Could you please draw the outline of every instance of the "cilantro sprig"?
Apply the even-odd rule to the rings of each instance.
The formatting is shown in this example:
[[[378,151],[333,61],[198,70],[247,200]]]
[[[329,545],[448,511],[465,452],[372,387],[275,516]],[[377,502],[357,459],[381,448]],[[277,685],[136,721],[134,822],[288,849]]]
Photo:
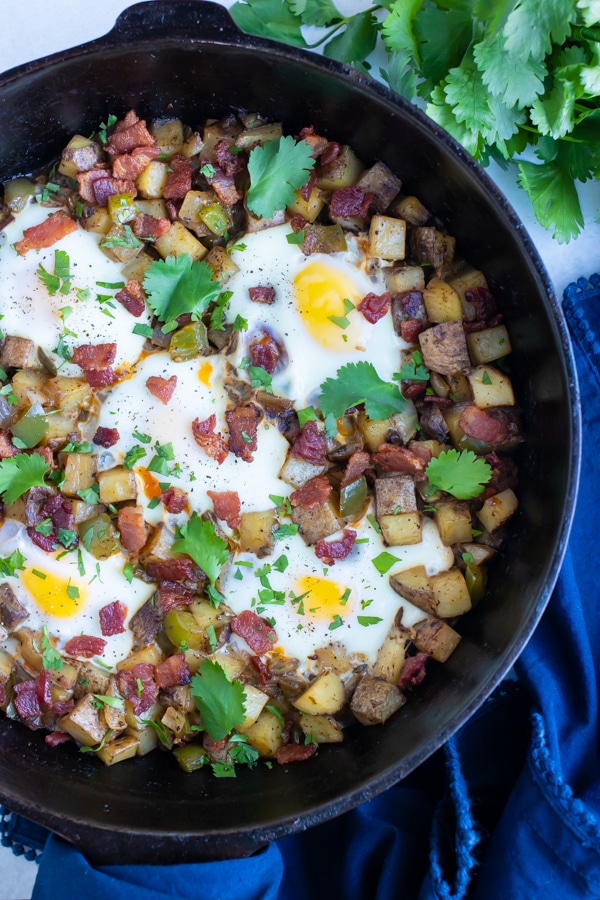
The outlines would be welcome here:
[[[227,542],[217,535],[214,525],[209,521],[204,520],[194,512],[188,522],[178,528],[178,537],[173,544],[173,552],[186,554],[192,558],[207,576],[213,586],[219,575],[221,568],[228,558],[229,552]]]
[[[319,405],[325,419],[327,434],[334,434],[336,430],[335,420],[343,415],[348,408],[361,404],[365,404],[365,409],[368,417],[375,420],[387,419],[393,415],[404,410],[406,402],[397,385],[385,382],[379,376],[371,363],[364,361],[350,363],[338,369],[335,378],[329,378],[320,386],[321,392]]]
[[[213,300],[217,299],[222,290],[220,283],[214,279],[212,269],[203,261],[194,261],[188,253],[177,257],[170,256],[163,260],[156,260],[147,268],[143,284],[149,304],[159,320],[169,326],[181,315],[190,314],[198,318]]]
[[[485,460],[478,457],[472,451],[466,450],[459,452],[453,449],[441,452],[438,458],[432,458],[425,471],[431,486],[451,494],[458,499],[471,499],[480,495],[492,476],[492,469]]]
[[[0,492],[5,503],[11,504],[31,488],[37,486],[46,486],[45,477],[51,467],[40,454],[36,453],[29,455],[25,453],[17,453],[14,457],[3,459],[0,463]]]
[[[295,142],[292,136],[285,136],[275,140],[266,141],[263,145],[255,147],[249,155],[248,170],[250,177],[250,187],[247,194],[246,201],[248,208],[256,215],[263,218],[270,218],[276,210],[281,210],[294,201],[295,191],[305,184],[314,165],[315,161],[311,154],[311,149],[305,141]]]
[[[191,679],[190,692],[200,713],[204,729],[213,740],[218,741],[226,737],[235,727],[243,722],[246,715],[245,706],[246,695],[242,684],[238,681],[231,681],[223,668],[216,662],[206,658],[200,666],[197,673]]]

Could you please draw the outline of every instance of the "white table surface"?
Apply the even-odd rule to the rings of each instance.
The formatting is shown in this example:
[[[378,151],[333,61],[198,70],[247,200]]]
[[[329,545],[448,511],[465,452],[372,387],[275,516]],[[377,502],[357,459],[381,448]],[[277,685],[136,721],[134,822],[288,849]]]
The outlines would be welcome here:
[[[102,0],[96,4],[79,0],[19,0],[10,7],[10,13],[4,20],[0,61],[0,72],[34,59],[57,52],[103,35],[111,29],[119,13],[132,4],[132,0]],[[600,223],[593,222],[600,208],[600,183],[588,183],[580,187],[580,196],[586,224],[585,230],[578,238],[567,245],[560,245],[536,223],[526,195],[516,185],[514,171],[504,172],[494,165],[488,171],[520,216],[546,266],[559,299],[567,284],[582,275],[588,276],[600,269]],[[36,865],[14,857],[9,849],[0,847],[0,900],[30,897],[36,870]],[[338,7],[347,13],[366,8],[367,4],[358,0],[339,0]],[[231,7],[233,0],[217,0],[224,6]]]

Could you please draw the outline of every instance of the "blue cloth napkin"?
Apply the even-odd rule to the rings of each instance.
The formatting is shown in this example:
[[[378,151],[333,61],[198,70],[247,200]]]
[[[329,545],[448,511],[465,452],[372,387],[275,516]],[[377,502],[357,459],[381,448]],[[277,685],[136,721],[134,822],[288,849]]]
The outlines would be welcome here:
[[[405,898],[419,900],[503,900],[514,897],[581,900],[600,897],[600,782],[598,743],[598,679],[600,668],[600,627],[596,567],[598,539],[594,530],[600,499],[600,275],[568,286],[564,307],[574,341],[583,407],[583,472],[573,531],[557,587],[539,626],[517,664],[519,682],[505,682],[451,741],[405,780],[378,797],[339,818],[273,844],[249,859],[176,866],[91,866],[79,851],[55,836],[47,836],[32,900],[87,896],[87,900],[156,900],[167,897],[202,900],[292,900],[331,895],[349,900]],[[20,848],[42,846],[44,840],[29,834],[30,823],[11,815],[5,822],[5,840]]]

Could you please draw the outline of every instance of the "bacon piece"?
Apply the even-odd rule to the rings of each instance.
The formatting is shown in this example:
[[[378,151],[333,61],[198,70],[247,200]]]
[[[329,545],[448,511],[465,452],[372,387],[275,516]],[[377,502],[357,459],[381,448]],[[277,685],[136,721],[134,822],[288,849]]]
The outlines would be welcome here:
[[[145,299],[140,282],[135,279],[129,279],[125,287],[115,294],[115,299],[123,305],[123,306],[132,316],[137,317],[141,316],[145,309]]]
[[[279,764],[284,765],[294,762],[299,762],[304,761],[313,756],[317,748],[314,743],[304,744],[288,743],[279,747],[275,752],[275,758]]]
[[[166,582],[179,582],[184,581],[197,582],[200,571],[194,562],[190,558],[184,557],[167,559],[156,562],[148,562],[146,565],[146,572],[149,577],[160,585]]]
[[[277,639],[277,636],[275,631],[266,620],[260,617],[254,612],[250,610],[245,610],[231,620],[231,629],[234,633],[243,638],[250,647],[260,657],[272,649]]]
[[[114,195],[127,193],[133,197],[137,197],[137,189],[135,183],[132,181],[110,177],[103,177],[93,181],[92,185],[92,189],[94,196],[94,202],[99,206],[103,207],[107,205],[109,197]]]
[[[309,420],[304,425],[295,438],[291,450],[291,455],[304,460],[315,465],[324,465],[327,461],[327,447],[325,437],[318,429],[317,423],[313,420]]]
[[[313,159],[319,157],[328,146],[329,142],[327,138],[316,134],[313,125],[303,127],[299,135],[299,139],[303,140],[311,147]]]
[[[77,174],[78,188],[78,193],[84,201],[90,204],[95,204],[96,200],[93,186],[96,180],[103,178],[109,177],[110,173],[108,166],[104,164],[100,164],[92,169]]]
[[[229,448],[234,455],[247,462],[252,462],[254,452],[257,448],[257,430],[259,418],[259,411],[254,405],[250,404],[245,406],[238,406],[231,410],[227,410],[225,414],[229,430]]]
[[[332,193],[330,204],[330,212],[331,216],[344,218],[351,217],[357,217],[366,218],[374,197],[372,193],[365,192],[362,188],[354,186],[341,188]]]
[[[134,715],[140,715],[148,710],[156,700],[158,693],[158,688],[154,680],[154,667],[148,663],[138,663],[129,670],[120,670],[117,674],[117,683],[120,694],[131,703]]]
[[[90,371],[103,370],[111,366],[115,359],[116,355],[116,343],[103,343],[99,344],[85,344],[77,346],[73,349],[72,358],[72,362],[80,367],[86,372]]]
[[[336,159],[339,154],[342,146],[336,142],[328,142],[325,148],[321,151],[319,163],[324,166]]]
[[[392,296],[390,292],[386,292],[380,295],[373,293],[369,293],[358,303],[357,308],[368,322],[374,324],[387,314],[391,304]]]
[[[71,740],[71,736],[65,732],[59,731],[54,731],[45,735],[44,739],[45,743],[52,747],[56,747]]]
[[[36,692],[40,705],[48,707],[52,704],[51,685],[50,673],[49,670],[43,669],[35,679]]]
[[[409,686],[415,686],[419,684],[424,680],[426,673],[425,665],[429,657],[428,653],[420,652],[415,655],[407,658],[406,659],[401,669],[398,680],[398,687],[403,688]]]
[[[107,387],[115,383],[119,379],[117,374],[110,366],[105,369],[91,370],[86,370],[85,375],[87,383],[92,387],[97,388],[102,388]]]
[[[308,201],[315,185],[317,176],[314,167],[311,171],[307,181],[305,183],[300,190],[301,197],[306,201]]]
[[[183,199],[191,189],[192,169],[191,160],[181,154],[176,154],[170,159],[169,166],[170,171],[167,174],[165,185],[163,191],[163,197],[166,199]]]
[[[94,636],[84,635],[79,635],[70,639],[65,646],[65,651],[69,656],[73,656],[87,658],[102,654],[107,642],[100,638]]]
[[[59,494],[51,494],[45,498],[38,508],[35,518],[32,522],[32,526],[27,528],[27,533],[34,544],[47,552],[52,552],[60,546],[57,538],[57,534],[61,528],[71,533],[71,542],[68,548],[76,548],[80,542],[74,527],[74,520],[72,504],[68,499]],[[35,526],[39,525],[43,520],[50,518],[53,530],[48,534],[44,534],[36,530]]]
[[[127,609],[124,604],[116,600],[104,606],[99,611],[99,618],[102,635],[106,637],[125,632],[125,620]]]
[[[429,453],[429,460],[425,461],[420,454],[413,450],[405,447],[384,443],[379,446],[377,451],[372,458],[373,463],[383,471],[406,472],[415,476],[415,480],[422,481],[426,479],[425,469],[432,456]]]
[[[216,423],[216,415],[212,414],[206,419],[202,421],[197,417],[192,423],[192,433],[196,442],[204,451],[209,457],[214,459],[221,465],[226,458],[228,453],[228,447],[220,433],[215,433],[214,430]]]
[[[333,565],[336,560],[345,560],[353,548],[357,536],[357,532],[351,529],[343,529],[342,539],[337,539],[330,541],[323,539],[318,540],[315,545],[315,555],[322,560],[328,565]]]
[[[0,458],[3,459],[10,458],[20,451],[12,443],[9,434],[4,429],[0,429]]]
[[[150,376],[146,381],[146,386],[149,392],[164,404],[168,404],[172,396],[177,384],[177,375],[172,375],[169,379],[165,379],[159,376]]]
[[[402,395],[408,399],[412,399],[413,400],[420,397],[425,393],[427,386],[426,382],[411,382],[409,383],[403,383],[401,389]],[[449,404],[453,404],[451,400]]]
[[[275,301],[275,288],[270,285],[266,285],[262,286],[257,286],[248,288],[249,297],[252,302],[270,305]]]
[[[144,170],[155,157],[159,156],[161,152],[160,148],[155,147],[136,147],[129,153],[121,154],[113,158],[112,169],[113,177],[128,180],[133,182]]]
[[[234,177],[226,174],[223,170],[217,167],[211,181],[211,185],[217,196],[220,202],[226,205],[232,206],[242,198],[242,194],[238,190],[235,184]]]
[[[23,239],[15,243],[14,247],[19,255],[24,256],[28,251],[33,249],[38,250],[48,248],[69,234],[77,230],[77,222],[63,210],[59,210],[39,224],[25,229],[23,233]]]
[[[208,490],[207,494],[212,500],[215,513],[218,519],[224,521],[232,528],[237,528],[240,523],[241,502],[238,493],[234,491],[227,491],[219,492]]]
[[[304,217],[299,214],[295,214],[292,218],[289,223],[294,233],[299,233],[307,225],[307,221]]]
[[[170,656],[155,667],[155,681],[159,689],[164,689],[178,685],[184,685],[190,683],[190,672],[183,653],[177,653]]]
[[[356,450],[348,460],[342,480],[340,484],[340,488],[344,488],[359,478],[370,465],[371,461],[370,455],[367,451],[361,450]]]
[[[34,544],[46,552],[53,552],[59,548],[59,544],[57,543],[55,534],[53,532],[48,535],[45,535],[35,530],[35,528],[30,526],[26,528],[28,536],[32,542]]]
[[[141,213],[135,217],[131,223],[132,231],[138,238],[152,241],[156,241],[166,233],[171,228],[171,222],[165,217],[158,219],[149,214]]]
[[[172,609],[187,606],[191,603],[194,597],[194,593],[191,588],[187,587],[180,583],[172,582],[165,580],[160,583],[159,590],[160,604],[165,614]]]
[[[434,395],[427,394],[422,398],[424,403],[430,405],[434,405],[440,407],[449,407],[453,405],[454,401],[449,398],[441,397]]]
[[[146,542],[147,536],[143,507],[137,506],[124,506],[118,510],[117,521],[118,529],[121,536],[121,543],[124,549],[131,553],[136,554],[142,549]]]
[[[418,335],[423,331],[424,326],[417,318],[408,318],[400,323],[400,334],[403,340],[411,344],[416,343]]]
[[[481,409],[474,405],[469,405],[463,410],[458,423],[460,427],[468,436],[485,443],[495,445],[500,444],[507,439],[508,433],[508,428],[505,422],[494,418],[485,410]]]
[[[230,176],[234,176],[240,172],[245,168],[245,163],[243,158],[239,153],[235,153],[230,150],[230,143],[226,140],[221,140],[216,143],[214,150],[215,157],[219,167],[223,170],[226,175]]]
[[[34,680],[27,680],[14,685],[14,704],[21,719],[28,728],[35,729],[41,727],[41,722],[42,708],[39,699],[37,688]]]
[[[289,499],[293,507],[300,507],[306,510],[313,509],[326,501],[331,493],[332,488],[327,478],[323,475],[317,475],[306,482],[299,488],[291,493]]]
[[[250,661],[253,667],[255,668],[259,675],[261,689],[264,689],[265,685],[270,681],[271,677],[265,663],[257,656],[251,656]]]
[[[274,373],[280,360],[282,359],[284,351],[278,341],[266,332],[259,336],[255,337],[248,345],[248,352],[252,365],[263,368],[271,375]]]
[[[154,147],[155,139],[147,130],[145,121],[138,118],[134,111],[130,110],[126,115],[124,119],[118,122],[109,137],[106,149],[108,153],[114,156],[124,153],[131,153],[136,147]]]
[[[188,495],[183,489],[171,486],[161,494],[161,499],[167,511],[173,514],[177,514],[183,511],[187,503]]]
[[[96,431],[92,439],[92,442],[107,449],[114,445],[119,441],[120,437],[118,429],[114,428],[108,428],[103,426],[99,426]]]
[[[481,320],[487,323],[497,312],[496,301],[493,294],[485,287],[481,286],[465,290],[465,299],[474,306],[476,314],[474,319]]]

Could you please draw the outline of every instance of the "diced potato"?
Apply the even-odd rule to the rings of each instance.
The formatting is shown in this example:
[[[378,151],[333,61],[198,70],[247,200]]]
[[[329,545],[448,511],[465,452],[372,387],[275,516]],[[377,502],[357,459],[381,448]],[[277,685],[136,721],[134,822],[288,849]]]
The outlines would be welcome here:
[[[115,737],[127,728],[127,723],[124,709],[124,705],[118,706],[112,706],[108,703],[104,703],[104,716],[107,726],[112,732],[111,739]],[[109,697],[113,697],[122,702],[121,696],[118,689],[116,676],[112,675],[109,678],[109,685],[105,695]]]
[[[393,626],[378,650],[376,659],[373,665],[371,674],[391,684],[397,684],[400,673],[406,657],[407,637],[407,630]]]
[[[313,477],[322,474],[326,470],[326,465],[316,465],[298,457],[295,457],[289,452],[279,474],[279,478],[289,484],[296,488],[300,487]]]
[[[239,530],[239,545],[241,551],[254,553],[260,558],[269,555],[273,552],[274,543],[272,535],[272,531],[275,525],[275,513],[274,509],[264,511],[246,512],[241,514]]]
[[[490,497],[485,500],[482,508],[476,514],[486,530],[491,533],[506,522],[514,513],[518,507],[518,500],[513,490],[507,489]]]
[[[256,749],[261,757],[265,758],[269,758],[274,756],[277,750],[283,743],[282,728],[281,724],[277,716],[269,710],[263,709],[256,722],[245,731],[247,742]]]
[[[439,323],[454,320],[463,320],[463,311],[459,296],[453,288],[445,281],[434,276],[428,283],[423,292],[423,299],[429,321],[435,323]]]
[[[183,711],[172,706],[168,706],[161,719],[162,724],[172,732],[176,738],[180,737],[186,733],[188,729],[188,719]]]
[[[268,141],[277,140],[282,137],[282,123],[265,123],[252,128],[245,129],[239,134],[235,140],[235,145],[241,149],[250,150],[257,144],[263,144]]]
[[[466,291],[479,287],[487,288],[487,283],[484,273],[476,269],[467,264],[463,264],[456,273],[448,277],[447,280],[450,285],[456,292],[460,298],[464,313],[464,318],[468,320],[472,320],[476,317],[474,306],[466,299]]]
[[[168,165],[164,162],[153,159],[138,177],[136,183],[139,192],[143,198],[152,199],[163,197],[164,189],[166,183],[168,171]]]
[[[461,551],[465,554],[469,554],[472,558],[472,564],[479,566],[486,565],[496,554],[496,550],[493,548],[485,544],[470,542],[461,543]]]
[[[312,509],[305,509],[299,506],[294,508],[291,517],[293,523],[299,525],[299,533],[307,545],[311,545],[324,538],[334,533],[340,529],[340,522],[337,516],[332,502],[327,501]]]
[[[269,695],[249,684],[245,684],[244,687],[246,698],[244,705],[246,715],[242,723],[236,727],[236,731],[244,733],[254,724],[265,707],[271,701]]]
[[[426,573],[424,566],[420,565],[392,574],[389,579],[391,587],[401,596],[425,612],[433,614],[436,608],[435,597],[430,580]]]
[[[98,472],[97,478],[98,478],[100,502],[107,504],[113,504],[129,500],[135,500],[137,497],[137,484],[134,472],[130,469],[120,466]]]
[[[197,132],[193,132],[184,142],[181,149],[181,152],[185,157],[190,158],[200,153],[204,147],[204,143],[201,135]]]
[[[5,685],[10,677],[13,666],[13,659],[4,649],[0,648],[0,684]]]
[[[439,619],[432,616],[428,616],[414,625],[415,634],[414,643],[418,650],[427,653],[439,662],[445,662],[460,642],[461,636],[446,623]]]
[[[89,232],[105,236],[110,231],[114,224],[107,207],[90,207],[85,209],[84,215],[79,220],[83,229]]]
[[[233,615],[231,610],[223,604],[217,608],[206,599],[200,598],[192,602],[187,608],[201,627],[205,629],[213,625],[217,634],[230,621]]]
[[[229,279],[239,271],[239,268],[225,248],[217,245],[211,248],[204,261],[211,267],[215,279],[219,281],[224,286]]]
[[[150,727],[155,734],[155,729],[147,724],[150,721],[158,721],[162,715],[163,709],[158,702],[153,703],[149,708],[142,713],[138,715],[134,713],[131,701],[126,699],[124,713],[127,723],[127,733],[142,731]]]
[[[285,209],[276,210],[270,218],[264,218],[257,216],[246,210],[246,233],[255,233],[267,230],[269,228],[284,224],[285,220]]]
[[[369,233],[369,241],[368,254],[372,256],[388,260],[401,260],[405,258],[406,224],[404,220],[381,215],[372,216]]]
[[[15,372],[11,381],[12,385],[12,390],[17,399],[19,407],[24,408],[31,407],[34,403],[47,404],[47,397],[43,389],[48,377],[46,372],[28,368],[24,368]]]
[[[241,654],[230,650],[226,652],[221,652],[214,654],[210,657],[214,662],[217,662],[226,673],[231,681],[239,680],[246,667],[247,659]]]
[[[448,618],[464,614],[470,610],[472,606],[471,599],[464,576],[458,568],[454,567],[446,571],[430,577],[430,581],[434,595],[436,607],[435,614],[441,618]]]
[[[348,145],[341,145],[339,154],[330,162],[318,169],[316,185],[321,189],[331,191],[354,185],[365,167]]]
[[[208,248],[202,244],[198,239],[179,222],[175,221],[171,225],[170,229],[163,235],[154,242],[154,246],[159,254],[164,258],[171,256],[181,256],[188,253],[194,261],[202,260],[208,254]]]
[[[357,418],[357,424],[365,442],[365,448],[373,452],[377,450],[380,444],[385,441],[389,431],[394,432],[398,434],[403,442],[407,442],[413,438],[416,432],[417,416],[415,407],[411,400],[406,400],[404,411],[384,420],[372,420],[361,410]]]
[[[137,257],[122,267],[123,280],[134,279],[142,283],[145,277],[146,271],[153,261],[153,259],[146,253],[142,251]]]
[[[376,514],[378,519],[383,516],[394,516],[402,512],[416,512],[417,509],[414,478],[410,474],[400,473],[377,478],[375,482]]]
[[[378,160],[372,167],[364,171],[356,183],[356,186],[373,195],[373,203],[377,212],[385,212],[397,196],[402,186],[401,182],[388,166]]]
[[[136,199],[136,205],[141,213],[152,216],[157,219],[167,218],[166,201],[163,199]]]
[[[78,413],[77,409],[71,409],[67,411],[61,411],[55,412],[47,418],[47,427],[45,437],[45,443],[53,445],[56,449],[59,445],[59,441],[65,443],[75,435],[77,437],[77,419]]]
[[[205,237],[211,235],[211,230],[200,217],[200,213],[217,199],[214,191],[210,190],[207,191],[191,190],[186,193],[179,211],[178,218],[183,225],[188,229],[192,231],[199,237]]]
[[[140,554],[140,561],[145,567],[150,563],[154,563],[173,558],[172,546],[175,540],[175,534],[162,522],[157,525],[148,541]]]
[[[36,362],[36,349],[33,340],[12,335],[7,335],[4,340],[0,348],[0,366],[4,368],[14,367],[21,368],[30,368],[34,366]]]
[[[78,173],[88,171],[93,168],[100,161],[102,153],[102,149],[100,144],[87,137],[77,134],[72,137],[62,152],[61,160],[58,167],[58,172],[72,179],[76,179]]]
[[[177,118],[161,118],[152,120],[149,130],[155,139],[157,147],[161,150],[161,155],[165,155],[169,158],[175,154],[180,153],[184,142],[183,122]]]
[[[110,766],[136,756],[139,750],[139,738],[132,735],[124,735],[106,744],[100,749],[96,755],[105,765]]]
[[[510,378],[492,366],[478,366],[467,375],[472,391],[475,404],[482,409],[499,406],[515,406],[515,398]]]
[[[421,266],[392,266],[382,268],[382,273],[388,290],[393,294],[403,293],[411,291],[423,291],[425,287],[425,280],[424,271]]]
[[[502,357],[510,353],[512,349],[507,329],[504,325],[496,326],[467,334],[467,344],[470,356],[474,365],[486,364]]]
[[[316,677],[309,686],[292,704],[301,712],[313,714],[330,715],[334,714],[342,708],[345,700],[345,694],[344,685],[339,675],[332,671],[328,671]]]
[[[314,222],[325,205],[325,195],[323,191],[315,186],[310,193],[308,200],[305,200],[301,195],[301,190],[297,191],[295,201],[287,207],[288,212],[293,216],[300,215],[308,222]]]
[[[128,727],[126,734],[134,738],[138,742],[137,751],[137,756],[144,756],[156,749],[159,743],[159,739],[157,730],[151,726],[140,728]],[[149,719],[152,717],[145,713],[144,718]]]
[[[317,744],[342,742],[344,738],[342,726],[332,717],[325,715],[316,715],[306,714],[300,717],[299,725],[302,731],[306,736],[312,738]]]
[[[342,252],[347,249],[347,245],[344,231],[339,224],[325,225],[317,223],[308,223],[304,228],[304,240],[301,246],[303,252],[307,255],[314,253],[329,253]]]
[[[215,162],[214,153],[214,149],[217,143],[222,140],[227,140],[228,144],[233,143],[242,130],[242,126],[235,115],[230,115],[220,120],[207,120],[204,128],[202,137],[204,144],[202,157],[204,159]]]
[[[462,322],[457,320],[439,323],[419,334],[419,342],[424,363],[427,368],[444,376],[459,373],[464,373],[471,368],[471,364],[466,343],[464,328]]]
[[[436,502],[435,506],[434,519],[438,528],[443,543],[449,546],[455,543],[472,540],[472,525],[470,508],[468,502],[456,500]]]
[[[153,665],[154,666],[159,664],[164,660],[164,655],[160,649],[156,644],[149,644],[132,653],[124,659],[119,661],[116,666],[117,670],[129,671],[136,665],[141,663]]]
[[[445,379],[449,387],[449,392],[454,398],[457,403],[472,400],[472,394],[471,389],[467,376],[458,372],[456,373],[445,373]]]
[[[364,675],[358,685],[351,700],[351,711],[359,722],[364,725],[382,724],[406,702],[406,697],[397,686],[369,675]]]
[[[142,241],[135,236],[132,231],[130,226],[126,224],[113,224],[100,243],[100,248],[104,254],[117,263],[126,264],[130,262],[142,252],[144,246]]]
[[[423,226],[429,218],[430,213],[417,197],[411,195],[409,196],[403,196],[394,201],[390,208],[390,212],[394,215],[404,219],[412,225],[419,226]]]
[[[318,673],[322,673],[326,670],[330,670],[340,675],[348,671],[352,668],[352,664],[350,660],[345,646],[339,642],[334,642],[324,647],[316,649],[314,653],[316,660],[315,668]]]
[[[77,679],[73,689],[75,698],[79,699],[83,697],[87,694],[99,694],[106,695],[109,689],[109,677],[106,671],[89,661],[81,660],[69,660],[68,665],[74,666],[77,672]],[[67,663],[67,657],[64,662]]]
[[[422,527],[421,516],[419,512],[401,512],[395,515],[386,515],[377,518],[381,529],[382,536],[386,544],[392,546],[413,545],[421,542],[422,536]]]
[[[410,247],[412,256],[420,263],[430,263],[438,272],[453,262],[456,241],[454,237],[446,234],[431,226],[420,226],[411,228],[410,237]]]
[[[102,711],[95,708],[95,701],[91,694],[85,694],[75,705],[71,711],[59,719],[58,724],[61,729],[69,734],[80,744],[87,746],[93,746],[101,742],[108,729]]]
[[[97,466],[97,458],[96,454],[67,453],[65,463],[65,478],[61,487],[62,493],[68,496],[76,497],[79,491],[90,489],[96,480]]]

